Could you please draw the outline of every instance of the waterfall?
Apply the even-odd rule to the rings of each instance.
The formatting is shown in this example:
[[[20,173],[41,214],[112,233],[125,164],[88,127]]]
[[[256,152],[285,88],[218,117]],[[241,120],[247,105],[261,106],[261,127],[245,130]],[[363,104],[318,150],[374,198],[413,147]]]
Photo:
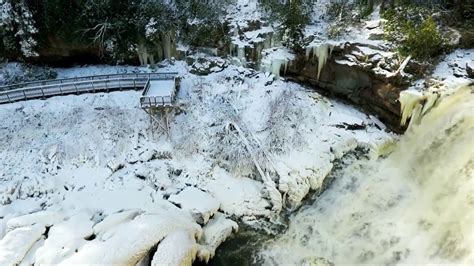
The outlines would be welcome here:
[[[401,264],[474,264],[474,229],[474,84],[457,87],[441,95],[402,94],[406,116],[418,120],[411,122],[407,131],[400,139],[392,153],[387,157],[374,160],[354,160],[343,169],[329,189],[319,197],[312,206],[308,206],[291,217],[288,230],[276,239],[265,244],[258,256],[268,264],[276,263],[280,265],[333,263],[337,265],[348,264],[392,265]]]

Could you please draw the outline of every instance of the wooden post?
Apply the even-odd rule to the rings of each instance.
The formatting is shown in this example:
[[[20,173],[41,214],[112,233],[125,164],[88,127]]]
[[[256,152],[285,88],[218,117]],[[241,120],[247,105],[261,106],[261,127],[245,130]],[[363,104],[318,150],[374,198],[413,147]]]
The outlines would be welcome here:
[[[169,127],[168,112],[168,108],[165,108],[165,118],[166,132],[167,138],[169,141],[170,137]]]
[[[149,115],[150,120],[150,124],[152,135],[153,138],[154,136],[153,122],[152,113],[151,115],[151,110],[148,112],[147,112]]]

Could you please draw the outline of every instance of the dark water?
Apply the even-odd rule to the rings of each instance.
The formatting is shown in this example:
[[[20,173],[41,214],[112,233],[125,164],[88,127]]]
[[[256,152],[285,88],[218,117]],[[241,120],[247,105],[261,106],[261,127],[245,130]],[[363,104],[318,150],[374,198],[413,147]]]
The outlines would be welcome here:
[[[241,224],[238,233],[234,235],[226,241],[216,250],[216,254],[214,258],[210,260],[208,265],[219,266],[237,266],[258,265],[262,264],[255,260],[255,253],[260,249],[263,243],[271,239],[276,236],[253,229],[249,226]],[[203,262],[194,265],[205,265]]]

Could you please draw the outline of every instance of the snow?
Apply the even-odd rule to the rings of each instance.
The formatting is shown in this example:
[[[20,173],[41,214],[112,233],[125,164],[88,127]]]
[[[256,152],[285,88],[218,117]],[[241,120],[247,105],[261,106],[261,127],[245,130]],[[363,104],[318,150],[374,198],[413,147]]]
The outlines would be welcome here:
[[[111,264],[126,264],[128,265],[135,264],[145,256],[149,250],[163,238],[175,231],[182,230],[190,230],[195,235],[200,236],[200,228],[192,221],[187,216],[183,217],[176,213],[173,214],[169,213],[158,213],[142,214],[129,222],[121,224],[109,230],[110,233],[106,239],[88,242],[77,252],[61,263],[66,264],[88,263]]]
[[[93,230],[92,229],[93,222],[91,220],[91,215],[84,212],[80,212],[75,214],[65,221],[59,222],[50,228],[48,235],[42,246],[38,248],[35,258],[35,262],[39,264],[56,264],[75,253],[80,247],[86,243],[85,237],[92,235]]]
[[[198,252],[198,257],[202,260],[208,262],[210,258],[214,257],[217,247],[221,245],[232,233],[238,231],[238,225],[233,221],[229,219],[226,219],[224,215],[218,213],[203,229],[203,233]]]
[[[106,263],[133,264],[143,260],[152,247],[175,233],[186,231],[196,236],[196,243],[206,246],[200,254],[203,259],[212,255],[217,247],[235,228],[235,223],[225,217],[250,221],[276,216],[286,206],[300,206],[302,200],[310,191],[319,189],[325,177],[331,170],[335,159],[358,145],[376,147],[393,136],[375,128],[373,119],[348,106],[325,98],[298,85],[240,67],[230,66],[220,72],[201,77],[188,73],[185,63],[178,61],[158,71],[176,71],[183,77],[177,99],[185,109],[173,117],[169,139],[159,134],[151,135],[147,114],[138,107],[139,92],[131,91],[64,96],[0,105],[0,158],[1,222],[4,233],[0,254],[13,254],[8,260],[21,261],[35,242],[35,254],[29,253],[25,260],[46,263]],[[102,67],[58,69],[58,77],[66,77],[123,71],[150,71],[140,67]],[[50,226],[48,237],[38,243],[44,230],[27,240],[15,231]],[[334,126],[343,123],[366,123],[367,130],[353,131]],[[187,261],[194,252],[183,245],[183,256],[176,256]],[[198,237],[202,230],[210,232],[203,242]],[[193,215],[199,214],[198,222],[206,225],[199,225]],[[261,172],[255,171],[255,165],[259,165]]]
[[[208,194],[194,187],[187,187],[178,194],[169,196],[169,201],[176,204],[182,208],[182,209],[190,211],[193,216],[198,223],[202,224],[206,224],[211,216],[218,210],[220,206],[219,202],[214,198]]]
[[[474,69],[474,49],[458,49],[451,53],[446,56],[437,66],[432,74],[433,78],[437,79],[441,81],[448,87],[464,82],[468,80],[466,69],[467,64]]]
[[[146,94],[146,96],[159,97],[166,97],[166,96],[170,97],[175,89],[175,81],[171,79],[169,80],[154,80],[150,81],[150,86]]]
[[[6,234],[0,241],[0,265],[12,265],[19,264],[30,248],[39,240],[46,229],[44,226],[39,225],[35,225],[30,227],[18,228]]]
[[[192,265],[197,253],[197,245],[194,236],[187,231],[178,231],[169,235],[160,242],[156,252],[153,257],[151,264],[152,266],[165,265]]]

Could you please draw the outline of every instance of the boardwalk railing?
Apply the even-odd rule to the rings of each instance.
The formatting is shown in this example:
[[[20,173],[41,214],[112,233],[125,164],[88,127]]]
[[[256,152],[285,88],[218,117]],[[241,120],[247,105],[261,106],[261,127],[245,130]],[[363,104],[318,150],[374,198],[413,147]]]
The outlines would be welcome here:
[[[129,89],[143,89],[149,80],[175,79],[177,73],[172,72],[168,73],[135,73],[115,74],[91,76],[48,80],[30,82],[5,86],[0,86],[0,104],[33,99],[50,97],[58,95],[88,93],[104,91],[106,92],[114,90]]]
[[[150,80],[147,80],[143,90],[142,95],[140,98],[140,102],[141,108],[165,107],[167,107],[172,106],[175,99],[176,89],[177,86],[179,86],[178,82],[175,77],[175,89],[170,92],[172,93],[168,96],[147,96],[148,92],[150,88]]]

